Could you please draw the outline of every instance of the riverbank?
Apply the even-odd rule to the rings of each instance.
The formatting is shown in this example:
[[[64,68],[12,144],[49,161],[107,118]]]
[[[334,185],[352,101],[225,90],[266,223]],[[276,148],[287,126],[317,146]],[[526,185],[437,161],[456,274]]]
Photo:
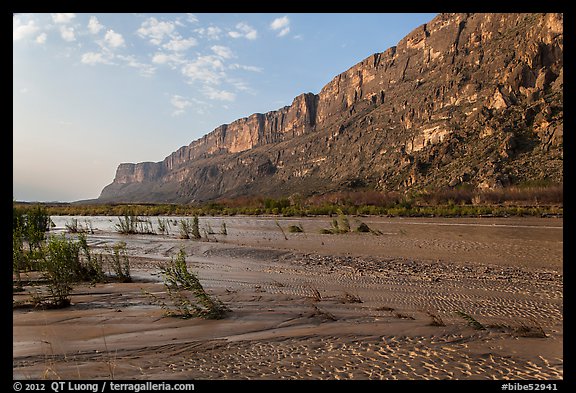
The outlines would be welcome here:
[[[135,282],[78,286],[72,293],[72,307],[59,310],[14,310],[13,368],[14,378],[117,379],[562,379],[563,375],[562,220],[550,218],[469,219],[361,218],[375,233],[320,234],[320,229],[330,226],[330,218],[299,218],[213,217],[200,219],[200,226],[216,228],[225,221],[228,234],[210,234],[201,241],[181,240],[175,235],[121,235],[112,230],[114,218],[93,218],[94,233],[87,236],[90,246],[97,250],[121,240],[126,243]],[[158,268],[182,249],[186,252],[188,265],[198,276],[204,288],[231,309],[225,319],[215,321],[169,318],[144,294],[165,292]],[[54,218],[57,232],[62,231],[68,217]],[[287,232],[289,225],[301,225],[302,233]]]

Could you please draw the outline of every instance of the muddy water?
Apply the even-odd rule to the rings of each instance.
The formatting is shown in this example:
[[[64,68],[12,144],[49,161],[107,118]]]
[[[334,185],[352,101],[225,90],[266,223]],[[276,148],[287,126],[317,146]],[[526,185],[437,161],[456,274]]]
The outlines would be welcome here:
[[[484,263],[511,266],[540,267],[553,267],[562,270],[563,254],[563,220],[558,218],[402,218],[376,217],[350,217],[350,225],[354,230],[362,221],[379,234],[351,233],[343,235],[322,235],[319,230],[331,228],[332,219],[327,217],[309,218],[237,217],[199,217],[201,233],[208,240],[244,246],[337,255],[400,257],[431,260],[442,260],[460,263]],[[175,240],[173,247],[186,246],[187,242],[179,239],[179,221],[191,217],[150,217],[151,228],[158,233],[158,220],[167,220],[169,232],[167,236],[140,235],[128,237],[118,234],[115,227],[119,222],[117,217],[70,217],[53,216],[52,220],[56,225],[55,232],[66,230],[64,226],[74,218],[83,226],[90,224],[96,234],[91,237],[96,244],[105,244],[129,238],[133,242],[143,245],[169,239]],[[289,225],[299,225],[304,229],[304,233],[289,233]],[[227,236],[220,235],[223,222],[226,226]]]

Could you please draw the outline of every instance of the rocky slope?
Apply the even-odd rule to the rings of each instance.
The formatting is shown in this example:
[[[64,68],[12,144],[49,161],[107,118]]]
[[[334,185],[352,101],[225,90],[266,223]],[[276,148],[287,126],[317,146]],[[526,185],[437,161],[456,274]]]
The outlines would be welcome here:
[[[104,188],[99,199],[103,202],[189,202],[244,195],[286,196],[298,191],[304,195],[345,188],[368,187],[383,190],[402,190],[459,186],[465,184],[482,188],[491,188],[537,180],[563,182],[563,14],[440,14],[429,23],[418,27],[395,46],[367,58],[336,77],[317,94],[307,93],[296,97],[291,105],[265,114],[255,114],[220,127],[156,163],[120,164],[113,183]]]

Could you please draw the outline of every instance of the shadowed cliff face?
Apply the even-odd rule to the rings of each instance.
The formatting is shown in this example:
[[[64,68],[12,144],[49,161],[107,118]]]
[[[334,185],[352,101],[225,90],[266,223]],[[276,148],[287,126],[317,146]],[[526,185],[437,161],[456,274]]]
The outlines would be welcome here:
[[[266,194],[272,196],[289,195],[295,192],[308,194],[350,187],[370,187],[383,190],[403,190],[455,186],[465,183],[482,188],[494,188],[531,180],[562,181],[563,137],[563,20],[562,14],[441,14],[402,39],[397,46],[371,56],[336,77],[316,95],[310,93],[297,96],[291,105],[265,114],[255,114],[220,127],[156,163],[120,164],[114,182],[101,191],[100,201],[186,202],[244,195]]]

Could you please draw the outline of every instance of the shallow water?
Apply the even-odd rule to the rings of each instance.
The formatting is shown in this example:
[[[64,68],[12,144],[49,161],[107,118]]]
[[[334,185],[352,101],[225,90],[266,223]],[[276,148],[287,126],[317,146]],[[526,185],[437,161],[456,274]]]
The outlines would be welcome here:
[[[320,231],[331,227],[332,217],[270,217],[234,216],[230,217],[199,217],[200,232],[204,240],[245,246],[332,254],[387,257],[398,257],[459,262],[490,263],[511,266],[552,267],[561,269],[563,264],[563,218],[516,217],[512,218],[431,218],[349,217],[350,225],[353,230],[363,222],[380,235],[352,232],[342,235],[322,235]],[[66,224],[77,218],[80,226],[93,228],[94,232],[89,239],[93,245],[106,244],[120,240],[139,244],[142,248],[148,243],[155,243],[159,240],[173,240],[176,251],[179,245],[187,246],[188,242],[179,239],[179,221],[193,219],[189,217],[143,217],[155,233],[159,233],[159,219],[168,222],[168,235],[121,235],[115,230],[120,218],[109,216],[51,216],[55,226],[53,233],[66,232]],[[299,225],[304,229],[304,233],[289,233],[290,225]],[[227,235],[220,234],[225,222]]]

